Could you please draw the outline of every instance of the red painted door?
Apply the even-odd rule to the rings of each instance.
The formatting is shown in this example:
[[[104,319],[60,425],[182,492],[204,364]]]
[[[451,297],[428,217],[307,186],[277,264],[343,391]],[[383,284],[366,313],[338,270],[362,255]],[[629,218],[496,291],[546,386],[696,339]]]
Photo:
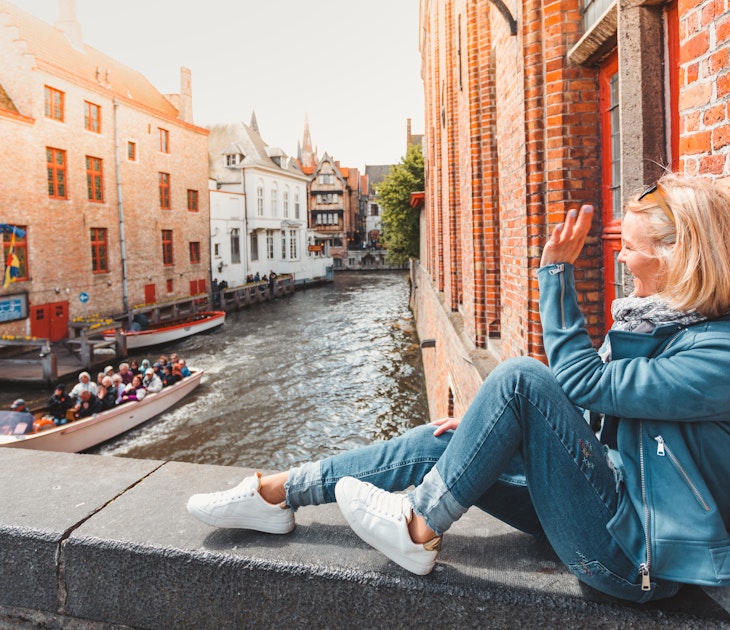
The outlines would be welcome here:
[[[156,284],[148,284],[144,286],[144,298],[145,304],[152,304],[156,303]]]
[[[30,307],[31,329],[31,336],[41,338],[50,338],[51,333],[49,304],[43,304],[41,305],[35,305]]]
[[[51,341],[59,341],[68,337],[69,304],[67,300],[61,302],[53,303],[49,304],[50,318],[50,337]]]
[[[69,305],[67,300],[62,302],[50,303],[32,306],[30,310],[31,324],[31,336],[42,338],[47,338],[54,342],[67,338],[68,334],[68,321]]]

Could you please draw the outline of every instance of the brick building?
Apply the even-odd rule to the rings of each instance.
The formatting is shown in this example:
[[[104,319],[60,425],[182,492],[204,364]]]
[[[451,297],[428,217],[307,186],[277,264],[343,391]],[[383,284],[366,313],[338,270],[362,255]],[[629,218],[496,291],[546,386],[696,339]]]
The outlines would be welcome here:
[[[609,303],[631,285],[616,257],[620,247],[620,223],[623,201],[657,179],[664,168],[725,179],[730,175],[730,67],[728,63],[730,16],[726,1],[648,2],[624,3],[607,0],[574,0],[563,2],[480,0],[421,0],[419,24],[426,111],[423,145],[426,164],[425,204],[421,212],[421,257],[413,271],[414,305],[420,338],[432,340],[423,351],[432,416],[464,412],[493,363],[515,355],[543,356],[535,274],[546,237],[567,209],[589,200],[597,207],[596,219],[577,271],[580,298],[590,332],[597,341],[610,324]]]
[[[28,301],[27,317],[0,319],[0,332],[5,335],[30,335],[57,339],[67,337],[66,323],[81,314],[119,314],[136,305],[184,297],[206,290],[210,273],[207,131],[192,124],[191,72],[182,68],[180,95],[162,95],[144,76],[83,43],[80,23],[76,19],[73,0],[60,0],[60,19],[54,27],[0,0],[0,168],[3,184],[0,194],[0,223],[18,225],[26,231],[25,239],[15,242],[21,264],[18,280],[0,291],[0,303],[11,294]],[[10,247],[11,235],[3,234],[4,261]],[[83,293],[89,297],[84,305],[80,300]]]

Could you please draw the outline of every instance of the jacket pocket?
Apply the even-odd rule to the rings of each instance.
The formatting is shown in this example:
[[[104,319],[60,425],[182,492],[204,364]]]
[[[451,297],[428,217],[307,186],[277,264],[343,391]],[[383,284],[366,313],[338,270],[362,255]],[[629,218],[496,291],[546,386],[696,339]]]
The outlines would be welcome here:
[[[657,455],[663,457],[668,457],[688,488],[697,501],[700,506],[705,512],[709,512],[711,508],[708,502],[698,488],[692,481],[690,477],[661,435],[658,435],[654,438],[657,443]]]

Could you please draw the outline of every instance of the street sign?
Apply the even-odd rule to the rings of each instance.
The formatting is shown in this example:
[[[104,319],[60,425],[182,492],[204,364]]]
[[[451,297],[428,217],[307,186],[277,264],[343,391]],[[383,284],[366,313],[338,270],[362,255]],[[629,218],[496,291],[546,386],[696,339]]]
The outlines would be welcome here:
[[[89,300],[89,294],[86,292],[81,292],[79,295],[79,299],[82,304],[86,304]]]

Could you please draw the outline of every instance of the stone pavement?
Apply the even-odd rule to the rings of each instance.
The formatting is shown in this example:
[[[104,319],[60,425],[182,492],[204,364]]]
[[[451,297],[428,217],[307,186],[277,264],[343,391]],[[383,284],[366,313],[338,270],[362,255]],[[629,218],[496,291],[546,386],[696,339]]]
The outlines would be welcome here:
[[[583,588],[563,567],[548,547],[473,509],[448,532],[437,568],[427,577],[412,576],[363,543],[350,530],[335,505],[303,508],[297,512],[297,529],[286,537],[209,527],[188,516],[184,504],[191,493],[225,489],[252,471],[239,468],[7,449],[0,449],[0,471],[5,479],[0,502],[0,628],[250,628],[273,627],[300,628],[410,628],[547,626],[569,628],[730,628],[730,589],[686,588],[673,600],[645,606],[629,605]]]

